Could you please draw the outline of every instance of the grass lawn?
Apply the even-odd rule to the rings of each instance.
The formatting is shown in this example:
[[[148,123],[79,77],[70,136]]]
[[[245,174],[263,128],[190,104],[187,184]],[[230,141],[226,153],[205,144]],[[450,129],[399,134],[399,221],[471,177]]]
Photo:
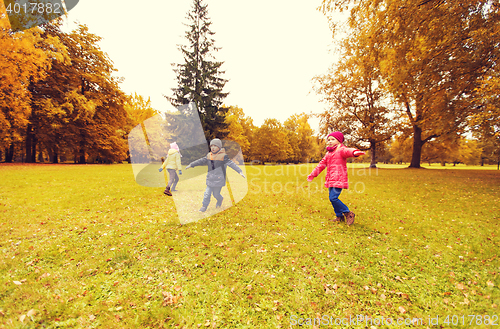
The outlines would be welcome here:
[[[342,191],[341,198],[357,215],[353,226],[330,222],[334,215],[323,186],[324,172],[310,184],[305,179],[315,165],[281,166],[247,166],[248,195],[237,205],[215,215],[187,225],[180,225],[172,198],[163,195],[163,188],[148,188],[136,184],[130,165],[5,165],[0,165],[0,328],[286,328],[299,324],[346,324],[352,328],[386,327],[387,321],[415,321],[416,326],[431,327],[437,319],[442,327],[467,328],[488,324],[500,325],[500,236],[500,172],[495,170],[448,169],[444,170],[383,168],[367,170],[358,165],[349,168],[350,189]]]

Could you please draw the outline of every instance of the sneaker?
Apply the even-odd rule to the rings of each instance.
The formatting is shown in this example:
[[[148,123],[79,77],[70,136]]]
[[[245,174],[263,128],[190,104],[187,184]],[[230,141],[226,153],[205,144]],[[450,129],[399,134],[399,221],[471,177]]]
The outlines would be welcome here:
[[[164,194],[169,195],[167,196],[172,196],[172,192],[171,194],[170,189],[169,187],[166,187],[165,191],[164,189]]]
[[[207,208],[207,207],[202,206],[199,210],[199,212],[205,212]]]
[[[354,222],[355,214],[351,211],[347,213],[345,213],[345,220],[347,225],[352,225]]]
[[[216,208],[220,208],[222,204],[223,200],[223,198],[219,201],[217,201],[216,206]]]

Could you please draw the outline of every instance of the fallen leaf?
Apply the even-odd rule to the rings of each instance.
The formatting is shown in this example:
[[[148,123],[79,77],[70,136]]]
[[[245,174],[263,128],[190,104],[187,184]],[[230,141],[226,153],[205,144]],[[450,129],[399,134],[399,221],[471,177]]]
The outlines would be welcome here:
[[[41,275],[38,280],[42,279],[43,278],[48,277],[51,275],[49,273],[45,273]]]
[[[21,322],[25,322],[24,321],[26,317],[26,315],[22,315],[19,317],[19,321]]]
[[[409,297],[406,293],[398,292],[396,294],[401,297],[405,299],[409,300]]]
[[[398,309],[400,313],[404,314],[405,312],[406,314],[406,309],[405,311],[404,307],[400,306]]]
[[[456,283],[456,285],[457,289],[462,290],[466,289],[465,288],[465,286],[461,283]]]
[[[23,284],[19,281],[13,281],[14,284],[18,285],[22,285]]]
[[[487,280],[487,286],[492,287],[494,287],[494,283],[493,282],[489,280],[488,282]]]
[[[35,315],[36,313],[37,312],[33,309],[32,309],[28,311],[27,316],[31,317]]]
[[[169,305],[173,305],[177,303],[180,297],[181,296],[175,296],[170,293],[171,292],[167,292],[163,291],[162,294],[164,298],[163,306]]]

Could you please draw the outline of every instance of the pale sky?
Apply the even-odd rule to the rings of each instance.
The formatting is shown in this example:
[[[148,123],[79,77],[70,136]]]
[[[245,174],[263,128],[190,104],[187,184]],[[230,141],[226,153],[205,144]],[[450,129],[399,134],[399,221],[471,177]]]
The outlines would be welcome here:
[[[320,0],[301,1],[279,0],[206,0],[216,46],[222,49],[215,53],[215,60],[223,62],[224,78],[229,79],[223,91],[230,93],[223,103],[242,108],[245,114],[253,119],[255,125],[260,126],[266,118],[275,118],[282,122],[295,113],[321,113],[325,106],[312,89],[313,84],[311,80],[314,76],[326,73],[334,60],[332,37],[326,17],[316,8],[321,4]],[[160,110],[170,109],[171,105],[161,94],[172,96],[171,89],[177,86],[171,63],[184,63],[177,45],[187,43],[185,36],[188,21],[185,16],[191,8],[192,0],[148,0],[140,1],[106,0],[81,0],[68,14],[69,22],[78,21],[88,26],[91,32],[103,38],[99,46],[107,53],[118,71],[115,75],[126,78],[121,87],[128,94],[136,92],[146,98],[150,97],[153,108]],[[318,130],[317,121],[311,121],[312,128]],[[68,22],[65,27],[73,28]]]

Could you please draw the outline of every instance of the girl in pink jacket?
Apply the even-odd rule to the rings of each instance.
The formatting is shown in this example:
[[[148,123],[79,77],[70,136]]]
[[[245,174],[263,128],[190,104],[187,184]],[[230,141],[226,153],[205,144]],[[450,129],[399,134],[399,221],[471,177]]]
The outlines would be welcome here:
[[[326,145],[327,153],[308,177],[306,178],[310,182],[321,173],[326,166],[327,170],[325,181],[325,185],[329,190],[329,199],[334,209],[337,218],[333,221],[341,221],[345,219],[347,225],[350,225],[354,223],[355,214],[338,198],[343,189],[348,189],[348,177],[347,172],[346,159],[350,157],[357,157],[366,153],[354,148],[348,148],[343,145],[344,137],[342,133],[337,131],[338,132],[333,132],[328,135]]]

